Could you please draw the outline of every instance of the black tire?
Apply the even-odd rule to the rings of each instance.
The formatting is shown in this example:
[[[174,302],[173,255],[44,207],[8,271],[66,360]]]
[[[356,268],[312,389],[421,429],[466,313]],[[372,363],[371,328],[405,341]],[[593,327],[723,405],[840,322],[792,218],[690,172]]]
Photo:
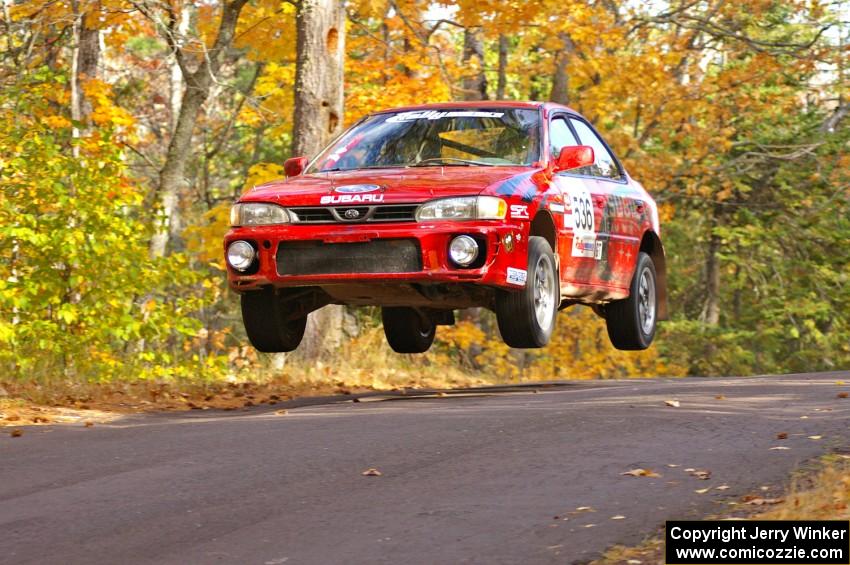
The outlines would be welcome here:
[[[654,263],[648,254],[640,251],[631,284],[629,298],[612,302],[604,307],[608,335],[615,348],[622,350],[643,350],[648,348],[652,342],[656,331],[658,312],[657,278]]]
[[[287,310],[280,299],[272,288],[266,288],[261,291],[248,292],[241,295],[241,306],[243,322],[249,340],[254,348],[261,352],[270,353],[290,352],[296,350],[302,339],[305,331],[307,316],[287,320],[288,314]]]
[[[496,312],[498,325],[503,341],[512,348],[540,348],[549,343],[555,324],[555,320],[560,299],[557,268],[552,248],[544,238],[534,236],[529,238],[527,281],[524,289],[517,291],[499,291],[496,298]],[[548,303],[537,302],[542,295],[537,294],[538,289],[548,296]],[[544,288],[538,286],[543,280],[548,287]],[[538,316],[538,304],[542,305]]]
[[[391,348],[398,353],[409,354],[426,352],[431,346],[435,337],[436,326],[430,318],[413,308],[407,307],[382,307],[382,314],[383,326],[386,338]]]

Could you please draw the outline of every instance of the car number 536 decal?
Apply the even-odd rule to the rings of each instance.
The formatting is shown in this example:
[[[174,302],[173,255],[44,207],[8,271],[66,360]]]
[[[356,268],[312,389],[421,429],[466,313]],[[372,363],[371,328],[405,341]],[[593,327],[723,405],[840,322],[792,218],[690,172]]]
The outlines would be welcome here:
[[[585,189],[570,189],[569,196],[571,204],[574,234],[581,235],[594,235],[596,231],[594,213],[592,200],[589,192]]]

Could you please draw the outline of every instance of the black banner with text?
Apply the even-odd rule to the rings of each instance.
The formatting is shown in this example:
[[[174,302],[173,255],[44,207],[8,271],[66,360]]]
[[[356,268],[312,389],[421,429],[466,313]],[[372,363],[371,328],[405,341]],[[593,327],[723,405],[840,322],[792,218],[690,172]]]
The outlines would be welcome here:
[[[846,521],[668,521],[666,528],[666,563],[670,565],[697,565],[708,564],[761,565],[784,564],[815,565],[847,565],[850,561],[850,522]]]

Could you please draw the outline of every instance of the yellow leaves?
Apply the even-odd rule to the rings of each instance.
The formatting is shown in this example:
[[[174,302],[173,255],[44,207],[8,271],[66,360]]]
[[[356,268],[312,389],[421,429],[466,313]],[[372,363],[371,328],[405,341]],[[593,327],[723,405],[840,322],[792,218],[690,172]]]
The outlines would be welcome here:
[[[188,250],[201,261],[209,264],[222,271],[225,270],[221,241],[229,226],[229,216],[230,206],[227,202],[216,206],[205,214],[203,222],[186,229],[185,234]],[[202,283],[205,288],[210,290],[211,286],[206,279]]]
[[[448,346],[463,349],[469,349],[474,344],[483,344],[486,340],[486,335],[483,330],[472,323],[467,321],[460,321],[453,326],[449,326],[440,332],[439,339]]]
[[[116,105],[113,100],[113,95],[111,86],[101,80],[90,79],[83,82],[83,89],[86,99],[91,103],[92,107],[91,119],[95,124],[119,127],[131,127],[135,122],[134,118],[124,109]]]
[[[71,123],[68,119],[63,116],[55,115],[49,115],[41,118],[42,123],[49,128],[54,129],[60,129],[67,128],[71,127]]]
[[[285,172],[282,164],[264,162],[252,165],[249,169],[245,188],[249,189],[255,186],[261,185],[267,182],[285,178]]]
[[[258,61],[281,62],[285,60],[293,60],[295,56],[295,32],[294,28],[295,8],[293,4],[276,0],[260,0],[249,4],[243,9],[237,28],[234,43],[235,47],[248,50],[250,59]]]

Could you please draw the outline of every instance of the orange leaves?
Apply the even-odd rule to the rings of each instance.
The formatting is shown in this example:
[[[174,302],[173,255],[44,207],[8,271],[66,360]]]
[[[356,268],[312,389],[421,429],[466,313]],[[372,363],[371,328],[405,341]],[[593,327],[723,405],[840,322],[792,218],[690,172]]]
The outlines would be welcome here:
[[[126,128],[134,125],[135,121],[131,114],[126,110],[115,104],[111,86],[100,80],[89,79],[84,82],[83,89],[86,99],[91,104],[92,108],[91,119],[96,125],[103,126]]]
[[[276,0],[259,0],[248,4],[243,10],[239,22],[234,43],[237,48],[249,49],[249,58],[257,61],[282,62],[288,60],[294,60],[295,54],[295,8],[293,4]]]

